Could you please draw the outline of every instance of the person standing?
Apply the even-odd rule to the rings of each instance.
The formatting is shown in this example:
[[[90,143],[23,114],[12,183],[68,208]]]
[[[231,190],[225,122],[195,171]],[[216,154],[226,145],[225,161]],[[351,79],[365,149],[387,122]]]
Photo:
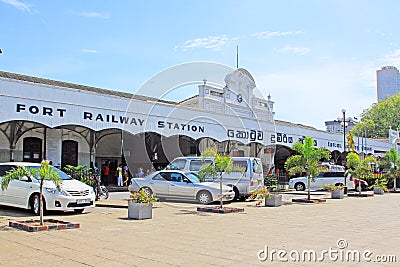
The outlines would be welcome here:
[[[101,187],[100,189],[101,181],[100,172],[97,163],[94,164],[93,172],[95,179],[95,183],[96,201],[100,199],[99,198]]]
[[[122,188],[123,184],[123,171],[122,164],[119,164],[119,165],[116,170],[118,175],[118,181],[117,179],[118,186],[121,186]]]
[[[124,183],[127,187],[128,183],[129,177],[129,169],[127,165],[124,165],[123,170],[124,180],[125,178]]]
[[[142,168],[138,168],[137,178],[138,177],[139,178],[143,178],[144,177],[144,173]]]
[[[108,163],[106,163],[103,170],[104,181],[103,179],[104,186],[109,186],[109,177],[110,169],[108,165]]]

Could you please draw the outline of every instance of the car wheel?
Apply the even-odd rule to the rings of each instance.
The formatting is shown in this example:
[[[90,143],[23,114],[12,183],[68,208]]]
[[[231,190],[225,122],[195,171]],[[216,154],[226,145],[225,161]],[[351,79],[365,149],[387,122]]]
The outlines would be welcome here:
[[[82,214],[84,210],[85,209],[75,209],[74,212],[76,214]]]
[[[305,189],[305,185],[302,183],[296,183],[295,186],[296,191],[304,191]]]
[[[143,190],[148,196],[151,196],[153,193],[151,189],[147,187],[143,187],[139,190]]]
[[[197,198],[197,199],[200,204],[204,204],[204,205],[208,204],[212,202],[212,198],[211,194],[207,191],[202,191],[198,193]]]
[[[40,215],[40,199],[39,194],[35,194],[32,196],[31,203],[31,208],[32,212],[36,215]],[[43,214],[45,213],[46,209],[45,202],[43,198]]]

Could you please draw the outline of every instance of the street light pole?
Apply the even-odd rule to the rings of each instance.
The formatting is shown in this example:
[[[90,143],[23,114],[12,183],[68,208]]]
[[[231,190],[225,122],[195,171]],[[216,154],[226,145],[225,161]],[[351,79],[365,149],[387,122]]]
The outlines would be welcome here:
[[[344,109],[342,109],[343,119],[343,156],[345,155],[346,149],[346,127],[345,116],[346,110]],[[344,193],[347,194],[347,178],[345,175],[344,180]]]

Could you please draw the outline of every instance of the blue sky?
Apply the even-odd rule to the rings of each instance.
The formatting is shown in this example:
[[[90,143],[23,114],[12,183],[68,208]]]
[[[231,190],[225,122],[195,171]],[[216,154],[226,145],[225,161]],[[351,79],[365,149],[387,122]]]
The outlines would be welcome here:
[[[341,109],[346,108],[348,116],[357,116],[376,101],[376,70],[389,64],[400,68],[400,28],[396,22],[399,16],[400,2],[388,0],[374,1],[328,1],[232,1],[134,1],[88,0],[84,1],[58,0],[25,1],[15,0],[0,0],[0,49],[4,50],[0,57],[0,70],[121,91],[134,92],[150,77],[169,67],[186,62],[205,61],[221,63],[232,67],[236,67],[236,46],[239,45],[239,66],[248,70],[253,76],[260,91],[266,95],[270,94],[275,102],[276,119],[309,125],[324,130],[324,121],[341,117]],[[198,90],[193,85],[193,95]]]

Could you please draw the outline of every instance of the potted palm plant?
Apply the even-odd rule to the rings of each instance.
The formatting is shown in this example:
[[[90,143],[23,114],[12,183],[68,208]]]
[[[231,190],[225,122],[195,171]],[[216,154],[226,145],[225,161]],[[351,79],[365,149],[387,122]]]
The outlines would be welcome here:
[[[277,207],[282,205],[282,195],[273,193],[272,193],[266,188],[264,187],[253,191],[251,197],[250,195],[250,200],[258,200],[255,205],[260,206],[263,202],[265,206],[270,207]]]
[[[140,220],[145,219],[151,219],[152,217],[152,210],[153,204],[156,200],[153,194],[147,194],[145,190],[142,189],[136,192],[132,192],[129,199],[128,200],[128,218],[131,219],[136,219]]]
[[[381,177],[377,177],[374,182],[370,187],[374,192],[374,194],[383,195],[385,191],[386,192],[388,191],[387,184],[387,180],[385,176],[379,176]]]
[[[283,195],[279,194],[278,187],[278,180],[277,180],[275,175],[273,174],[269,174],[264,181],[264,184],[270,193],[265,200],[265,206],[271,207],[275,207],[283,205],[282,204],[282,196]]]
[[[200,180],[204,181],[210,178],[213,179],[218,177],[219,181],[220,193],[220,204],[219,208],[223,210],[223,177],[224,173],[238,172],[242,174],[244,173],[244,168],[237,166],[233,165],[232,158],[228,155],[222,155],[212,148],[208,148],[203,151],[202,156],[203,161],[207,158],[213,158],[214,164],[205,164],[200,167],[200,171],[198,173]]]
[[[307,178],[307,185],[308,195],[306,200],[294,199],[291,201],[298,202],[304,202],[311,203],[323,201],[314,200],[316,201],[311,200],[310,186],[311,180],[315,178],[322,171],[327,168],[319,165],[319,161],[322,159],[330,159],[331,155],[329,150],[325,148],[316,148],[314,145],[314,141],[312,137],[306,136],[303,142],[299,142],[295,143],[292,149],[298,153],[298,155],[294,155],[288,158],[285,164],[285,169],[291,174],[301,173],[305,173]]]
[[[331,192],[331,198],[334,199],[343,199],[344,197],[344,187],[339,185],[338,186],[329,184],[325,185],[324,184],[323,189],[324,189],[330,192]]]
[[[364,158],[361,157],[354,152],[350,152],[346,157],[346,164],[348,169],[347,170],[345,176],[349,173],[353,176],[352,177],[361,179],[366,180],[373,178],[373,174],[370,166],[376,164],[376,158],[373,156],[368,156]],[[359,184],[359,188],[358,189],[359,193],[353,193],[347,195],[349,196],[373,196],[370,194],[363,194],[361,184]]]
[[[392,148],[386,153],[385,157],[387,158],[391,165],[391,167],[388,174],[390,175],[389,177],[393,178],[393,185],[392,192],[396,192],[397,184],[396,186],[396,181],[398,177],[399,174],[398,165],[400,162],[399,154],[395,148]]]

